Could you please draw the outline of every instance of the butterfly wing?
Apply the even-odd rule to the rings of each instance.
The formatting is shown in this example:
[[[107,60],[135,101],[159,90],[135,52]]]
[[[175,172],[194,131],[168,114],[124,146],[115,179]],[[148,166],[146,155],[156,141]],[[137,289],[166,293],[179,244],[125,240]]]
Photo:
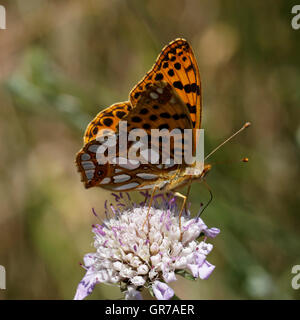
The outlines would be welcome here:
[[[115,131],[118,123],[121,119],[129,113],[132,108],[130,102],[128,101],[126,102],[117,103],[109,107],[97,114],[97,115],[88,125],[84,135],[84,144],[85,144],[95,139],[99,133],[103,129],[110,129]]]
[[[150,85],[154,82],[162,80],[167,82],[174,87],[178,95],[187,106],[189,110],[191,120],[194,128],[200,128],[201,124],[202,103],[201,86],[200,76],[196,59],[190,46],[186,40],[182,39],[176,39],[164,48],[152,68],[146,75],[133,89],[130,94],[130,100],[132,105],[134,106],[142,92]]]
[[[162,164],[163,155],[160,144],[155,150],[150,149],[150,157],[143,158],[149,161],[145,163],[129,157],[122,163],[118,148],[117,150],[116,157],[112,158],[105,164],[99,164],[97,157],[97,152],[103,152],[103,144],[97,138],[88,142],[78,154],[76,160],[79,171],[81,172],[82,178],[87,188],[97,185],[110,190],[123,191],[150,189],[155,185],[162,187],[175,175],[184,167],[184,164],[174,164],[173,158],[175,153],[174,146],[170,153],[171,160],[169,164]],[[170,85],[164,82],[157,82],[152,84],[140,94],[135,107],[126,115],[121,119],[128,122],[128,131],[138,128],[143,129],[148,136],[153,128],[173,130],[174,129],[179,129],[181,133],[186,128],[192,129],[192,122],[186,104],[181,99]],[[117,140],[117,146],[120,146],[119,135],[119,124],[116,128]],[[160,160],[153,165],[151,158],[154,154]],[[130,155],[130,149],[134,142],[128,143],[128,150],[127,154]],[[145,155],[149,155],[146,150]]]

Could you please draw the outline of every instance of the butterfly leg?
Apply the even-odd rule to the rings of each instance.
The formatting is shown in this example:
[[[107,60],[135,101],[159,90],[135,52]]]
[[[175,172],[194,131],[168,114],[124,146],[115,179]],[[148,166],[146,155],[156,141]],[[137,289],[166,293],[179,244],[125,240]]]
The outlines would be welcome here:
[[[146,222],[148,221],[149,217],[150,210],[153,200],[156,190],[157,192],[158,186],[154,186],[153,189],[152,194],[151,192],[151,197],[149,203],[147,214],[146,218],[142,226],[142,230],[144,227]]]
[[[187,199],[187,196],[184,195],[178,192],[175,192],[174,195],[179,197],[183,198],[183,201],[179,215],[179,223],[180,233],[181,231],[181,219],[182,213],[185,207]],[[180,238],[181,240],[182,234],[181,232]]]
[[[191,181],[188,186],[186,198],[185,206],[185,210],[187,213],[187,200],[188,200],[191,188]]]

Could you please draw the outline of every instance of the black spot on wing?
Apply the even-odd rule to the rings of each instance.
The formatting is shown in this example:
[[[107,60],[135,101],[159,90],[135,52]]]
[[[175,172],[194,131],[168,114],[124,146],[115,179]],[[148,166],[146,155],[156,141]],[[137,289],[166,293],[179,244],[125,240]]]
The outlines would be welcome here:
[[[175,74],[173,69],[170,69],[168,72],[169,77],[170,76],[174,76],[174,74]]]
[[[184,87],[184,89],[186,93],[190,93],[191,91],[191,85],[190,84],[186,84]]]
[[[191,114],[192,113],[196,113],[196,106],[192,106],[188,103],[187,102],[187,106]]]
[[[175,81],[174,83],[173,81],[173,86],[178,89],[182,90],[183,89],[183,85],[181,81]]]
[[[175,69],[180,70],[181,68],[181,64],[177,62],[177,63],[174,64]]]
[[[163,112],[165,113],[161,113],[160,116],[160,117],[168,119],[171,118],[170,114],[167,112]]]
[[[127,114],[123,111],[118,111],[117,110],[116,115],[119,119],[121,119]]]
[[[161,124],[159,127],[159,130],[165,129],[169,129],[169,126],[166,122],[165,124]]]
[[[144,109],[141,109],[139,113],[142,115],[144,115],[148,114],[149,110],[146,108],[142,108]]]
[[[149,123],[144,123],[146,124],[143,124],[143,129],[145,129],[146,130],[151,128],[151,125],[147,124]]]
[[[105,118],[104,117],[103,122],[104,125],[109,127],[110,126],[113,124],[113,119],[109,118]]]
[[[141,117],[135,116],[131,118],[132,122],[138,123],[142,121],[142,119],[140,118]]]
[[[155,115],[152,115],[148,118],[152,121],[155,121],[159,118]]]
[[[155,80],[158,81],[163,79],[163,74],[162,73],[158,73],[155,77]]]

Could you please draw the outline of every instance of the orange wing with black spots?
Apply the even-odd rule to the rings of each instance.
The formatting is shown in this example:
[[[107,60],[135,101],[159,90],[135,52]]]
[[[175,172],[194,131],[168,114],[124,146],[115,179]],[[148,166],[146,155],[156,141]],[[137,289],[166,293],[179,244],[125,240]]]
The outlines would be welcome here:
[[[136,161],[129,159],[126,165],[116,162],[119,156],[108,163],[100,164],[98,156],[102,154],[106,156],[107,150],[100,138],[104,136],[105,129],[109,129],[118,136],[119,126],[119,120],[128,120],[128,129],[140,128],[145,130],[148,136],[151,129],[196,129],[201,127],[201,114],[202,110],[200,77],[196,60],[192,50],[185,39],[177,39],[163,49],[155,64],[142,80],[134,87],[130,94],[130,101],[115,104],[99,113],[87,127],[84,137],[84,146],[78,153],[76,157],[76,164],[86,187],[100,186],[107,189],[119,191],[141,190],[156,186],[162,188],[169,184],[173,189],[179,184],[178,175],[187,165],[183,163],[179,165],[156,165],[148,164],[138,165]],[[195,130],[193,130],[193,143],[184,140],[185,146],[193,144],[193,153],[195,149]],[[161,160],[163,153],[159,144],[156,149]],[[177,151],[174,147],[170,155],[174,157]],[[117,138],[117,149],[121,143]]]
[[[117,149],[110,157],[107,151],[107,141],[99,141],[102,139],[94,139],[88,142],[77,155],[76,160],[77,165],[86,188],[97,186],[110,190],[119,191],[125,191],[151,189],[155,186],[163,188],[168,184],[177,182],[176,178],[187,165],[185,163],[179,164],[174,161],[176,156],[182,158],[184,151],[192,143],[185,140],[183,146],[181,138],[184,128],[192,129],[192,124],[187,106],[184,104],[171,85],[161,81],[157,81],[142,92],[138,99],[135,107],[126,115],[121,119],[127,122],[128,133],[135,129],[144,129],[147,136],[147,144],[141,149],[138,148],[140,154],[137,156],[135,147],[136,141],[127,141],[126,150],[127,159],[123,158],[120,152],[122,145],[119,140],[120,129],[118,124],[115,129]],[[170,146],[170,153],[165,153],[159,140],[156,145],[152,140],[151,129],[156,128],[160,130],[167,129],[171,131],[177,129],[177,133],[173,133],[173,141]],[[104,154],[106,158],[106,162],[102,164],[98,161]],[[177,139],[179,141],[178,148],[175,147]],[[167,164],[161,160],[168,159]],[[153,161],[155,157],[159,161]],[[115,134],[112,130],[111,134]],[[166,136],[165,132],[162,136]]]
[[[187,105],[194,128],[200,128],[201,124],[202,103],[201,90],[201,85],[200,76],[196,60],[191,47],[185,39],[176,39],[164,48],[152,68],[146,75],[133,89],[130,94],[130,101],[134,107],[139,96],[148,86],[156,81],[164,80],[174,87],[182,101]]]
[[[84,135],[84,144],[86,144],[92,140],[96,138],[101,129],[110,129],[115,131],[118,124],[120,120],[128,114],[132,108],[130,102],[122,102],[113,105],[100,112],[88,125]]]

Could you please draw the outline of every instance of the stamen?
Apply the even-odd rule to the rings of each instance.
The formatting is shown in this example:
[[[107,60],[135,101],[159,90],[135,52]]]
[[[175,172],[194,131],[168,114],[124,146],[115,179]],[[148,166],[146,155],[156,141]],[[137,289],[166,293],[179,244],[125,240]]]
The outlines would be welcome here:
[[[112,211],[115,216],[118,216],[118,214],[112,203],[111,202],[110,207]]]
[[[131,203],[131,198],[128,192],[126,192],[126,194],[128,198],[128,199]]]
[[[114,193],[111,194],[115,197],[115,201],[118,202],[120,200],[120,196]]]
[[[98,218],[98,217],[97,213],[96,213],[94,208],[92,208],[92,211],[94,215]]]

